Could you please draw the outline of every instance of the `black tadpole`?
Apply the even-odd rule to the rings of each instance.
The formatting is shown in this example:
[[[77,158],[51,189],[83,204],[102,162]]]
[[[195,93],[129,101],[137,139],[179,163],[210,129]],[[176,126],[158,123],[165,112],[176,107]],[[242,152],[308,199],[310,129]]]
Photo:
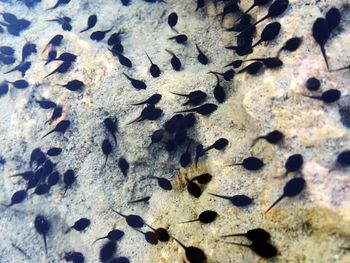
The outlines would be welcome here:
[[[337,157],[337,163],[341,166],[346,167],[350,165],[350,151],[348,150],[344,150],[346,151],[342,151]]]
[[[199,221],[202,223],[207,224],[212,222],[216,219],[218,215],[217,212],[209,210],[208,210],[201,212],[198,218],[183,222],[181,223],[187,223]]]
[[[108,156],[111,154],[112,150],[112,145],[108,139],[104,139],[101,146],[103,154],[104,154],[106,158],[105,157],[105,161],[103,166],[104,168],[108,160]]]
[[[203,263],[207,262],[207,258],[204,252],[200,249],[196,247],[191,246],[187,247],[182,243],[174,237],[173,238],[185,251],[186,256],[187,260],[191,263]]]
[[[47,219],[40,215],[37,215],[35,219],[34,224],[36,231],[43,236],[44,243],[45,249],[46,255],[47,253],[47,244],[46,237],[48,232],[50,228],[50,223]]]
[[[305,187],[306,183],[304,179],[300,177],[296,178],[294,178],[288,181],[285,186],[283,192],[283,194],[266,210],[265,214],[269,212],[272,208],[284,198],[287,197],[294,197],[301,193],[302,191]]]
[[[277,256],[278,252],[276,248],[271,244],[267,242],[253,242],[252,244],[248,245],[249,244],[244,244],[232,242],[226,242],[224,243],[247,247],[254,251],[256,254],[263,258],[267,258],[265,259],[271,258]]]
[[[138,229],[134,229],[145,236],[146,243],[147,241],[149,244],[156,245],[158,244],[158,240],[156,235],[155,232],[151,231],[144,232]]]
[[[169,28],[170,26],[173,30],[173,27],[177,24],[178,20],[178,15],[174,12],[172,12],[168,17],[168,22]]]
[[[212,175],[208,173],[206,173],[196,176],[190,180],[190,182],[194,182],[194,181],[198,182],[198,183],[203,185],[207,184],[211,181],[212,177]]]
[[[107,239],[114,242],[118,241],[123,237],[125,233],[123,231],[116,229],[114,229],[110,231],[106,236],[102,237],[99,238],[95,240],[92,244],[96,243],[98,241],[103,239]]]
[[[65,195],[68,189],[76,180],[75,172],[71,169],[67,170],[64,174],[64,180],[65,188],[64,195]]]
[[[291,52],[293,52],[297,50],[300,46],[302,43],[303,39],[300,37],[295,37],[288,39],[283,46],[278,52],[276,56],[277,57],[279,57],[280,53],[284,50]]]
[[[328,40],[330,36],[331,30],[329,25],[326,19],[322,18],[317,18],[313,25],[312,32],[313,36],[315,40],[318,44],[320,46],[321,52],[325,61],[328,71],[329,69],[329,65],[325,48],[325,45]]]
[[[175,40],[178,44],[182,44],[187,43],[185,42],[189,39],[188,38],[187,36],[183,34],[181,34],[168,38],[170,40]]]
[[[190,105],[197,106],[203,103],[207,98],[207,94],[205,92],[198,90],[194,90],[196,91],[193,91],[188,94],[184,94],[172,92],[171,93],[178,96],[187,97],[188,99],[188,101],[182,104],[183,106]]]
[[[144,226],[145,224],[144,220],[140,217],[141,216],[130,214],[132,215],[124,215],[117,211],[113,209],[112,210],[112,211],[125,218],[127,223],[130,227],[136,228],[140,228]]]
[[[234,78],[235,74],[235,71],[231,69],[232,70],[227,70],[227,71],[222,73],[218,72],[211,71],[207,73],[211,73],[215,75],[219,75],[223,76],[223,77],[226,81],[230,81]]]
[[[128,162],[124,157],[120,157],[118,161],[118,166],[122,173],[123,173],[124,177],[126,177],[128,173],[130,166]]]
[[[80,31],[80,33],[87,31],[95,26],[97,22],[97,17],[96,15],[92,15],[90,16],[89,16],[87,24],[87,27]]]
[[[330,89],[326,91],[320,96],[314,96],[306,95],[304,94],[303,96],[313,99],[320,100],[324,102],[325,103],[333,103],[339,100],[341,96],[341,92],[339,90],[335,89]]]
[[[212,114],[213,112],[217,110],[218,106],[214,104],[210,103],[207,103],[202,105],[201,106],[186,110],[184,110],[176,112],[175,113],[195,112],[199,114],[204,116],[208,116]]]
[[[211,193],[208,194],[215,196],[216,197],[217,197],[229,200],[234,206],[238,207],[242,207],[250,205],[253,201],[254,200],[245,195],[239,195],[227,196],[219,195]]]
[[[190,194],[196,198],[199,198],[201,196],[202,192],[201,188],[195,183],[193,182],[189,182],[187,186],[187,190]]]
[[[275,145],[280,143],[283,139],[284,138],[284,134],[281,132],[277,130],[275,130],[273,131],[266,134],[267,135],[260,136],[254,139],[252,144],[251,147],[253,147],[259,140],[263,139],[267,141],[268,143],[273,144]]]
[[[221,150],[223,150],[228,145],[229,141],[227,139],[223,138],[218,138],[220,139],[216,140],[213,144],[208,147],[204,149],[203,148],[203,153],[208,151],[212,149]]]
[[[249,230],[245,233],[241,233],[231,234],[220,236],[223,237],[230,237],[239,236],[243,236],[252,241],[253,242],[260,242],[269,241],[271,237],[271,236],[268,232],[261,228],[257,228]]]
[[[208,58],[202,51],[196,43],[196,48],[199,54],[198,53],[197,59],[201,64],[206,65],[209,63],[209,59]]]
[[[145,100],[140,102],[131,104],[131,105],[136,106],[146,104],[151,105],[155,105],[161,100],[162,96],[162,95],[157,93],[155,94],[154,94]]]
[[[158,185],[163,189],[168,191],[172,190],[172,186],[171,182],[167,179],[159,177],[151,176],[148,178],[155,179],[158,181]]]
[[[271,41],[276,38],[279,33],[281,28],[281,24],[278,22],[272,22],[265,27],[262,32],[260,38],[251,48],[253,48],[262,43],[263,42]]]
[[[116,145],[117,143],[117,141],[115,133],[116,133],[118,129],[117,124],[118,122],[116,118],[113,121],[113,119],[108,117],[104,119],[104,125],[106,129],[110,132],[115,142]]]
[[[192,162],[192,157],[190,151],[189,151],[191,143],[192,143],[192,140],[190,140],[187,147],[185,152],[181,155],[180,160],[180,165],[184,168],[191,164]]]
[[[285,164],[285,167],[286,171],[284,175],[285,176],[292,172],[296,172],[300,170],[302,167],[304,162],[303,157],[301,154],[294,154],[290,156],[289,156]]]
[[[91,221],[89,219],[85,218],[82,218],[80,219],[74,223],[74,225],[70,227],[69,228],[65,233],[67,234],[68,233],[73,229],[75,229],[75,230],[80,232],[85,230],[90,225]]]
[[[50,134],[54,132],[58,132],[63,134],[68,129],[70,125],[70,121],[68,120],[63,120],[59,122],[54,129],[53,129],[43,136],[42,139]]]
[[[134,88],[138,90],[146,89],[147,87],[147,86],[143,81],[132,78],[126,74],[124,72],[123,74],[131,83]]]
[[[131,202],[128,202],[133,204],[141,202],[148,203],[151,197],[152,196],[148,196],[138,199],[130,201]]]
[[[245,159],[244,159],[242,163],[238,163],[230,165],[230,166],[234,166],[241,165],[246,169],[250,171],[256,171],[262,168],[264,165],[263,161],[255,157],[249,157]]]
[[[171,51],[167,49],[166,50],[167,52],[172,55],[172,57],[170,61],[172,66],[175,71],[180,71],[182,66],[182,64],[179,58]]]
[[[221,103],[225,102],[226,98],[226,93],[224,89],[220,84],[220,80],[218,76],[216,74],[215,76],[217,80],[217,82],[213,91],[213,92],[215,99],[219,102],[217,103]]]
[[[24,201],[27,197],[27,190],[19,190],[21,191],[17,191],[12,195],[10,204],[6,205],[3,205],[7,208],[6,209],[16,204],[18,204]]]
[[[146,51],[145,53],[151,64],[151,66],[149,70],[152,76],[152,77],[156,78],[160,76],[161,72],[159,67],[157,67],[159,66],[153,63],[153,62],[147,53]]]

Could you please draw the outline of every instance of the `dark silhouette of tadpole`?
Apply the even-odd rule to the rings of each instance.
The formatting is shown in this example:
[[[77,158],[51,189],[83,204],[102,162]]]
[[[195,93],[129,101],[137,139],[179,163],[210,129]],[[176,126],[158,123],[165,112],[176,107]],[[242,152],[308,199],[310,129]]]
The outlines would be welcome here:
[[[168,191],[172,190],[172,186],[171,182],[167,179],[159,177],[154,176],[150,176],[149,178],[154,179],[156,179],[158,183],[159,186],[163,189]]]
[[[234,166],[241,165],[246,169],[250,171],[256,171],[262,168],[264,165],[263,161],[255,157],[249,157],[245,159],[244,159],[242,163],[238,163],[230,165],[230,166]]]
[[[250,205],[253,201],[254,200],[245,195],[240,195],[226,196],[210,193],[209,194],[214,196],[217,197],[229,200],[234,206],[238,207],[242,207]]]
[[[174,237],[173,238],[185,251],[186,256],[187,260],[191,263],[205,263],[207,260],[207,258],[204,252],[200,249],[196,247],[191,246],[187,247],[182,243]]]
[[[104,141],[103,141],[101,146],[103,154],[104,154],[106,158],[105,157],[105,161],[103,167],[104,168],[108,160],[108,156],[111,154],[112,150],[112,146],[109,140],[108,139],[104,139]]]
[[[277,130],[275,130],[273,131],[268,133],[268,134],[261,136],[259,136],[253,140],[253,142],[251,146],[252,148],[259,140],[263,139],[270,143],[270,144],[274,144],[274,145],[279,143],[283,140],[284,136],[285,135],[281,132]]]
[[[42,139],[50,134],[54,132],[58,132],[63,134],[68,129],[70,125],[70,121],[68,120],[63,120],[59,122],[54,129],[53,129],[43,136]]]
[[[46,237],[48,232],[50,228],[50,223],[47,219],[40,215],[37,215],[35,219],[34,224],[36,231],[43,236],[44,243],[45,249],[46,255],[47,253],[47,244]]]
[[[158,93],[154,94],[145,100],[140,102],[131,104],[131,105],[136,106],[146,104],[151,105],[155,105],[161,100],[162,96],[161,94],[156,94]]]
[[[327,68],[329,71],[329,63],[327,57],[326,51],[325,49],[325,45],[328,40],[330,36],[331,30],[329,25],[326,19],[322,18],[317,18],[317,19],[313,25],[312,32],[313,37],[320,47],[323,57],[326,63]]]
[[[151,64],[151,66],[149,70],[152,76],[152,77],[156,78],[160,76],[161,72],[159,67],[157,67],[159,66],[153,63],[153,62],[147,53],[146,51],[145,53]]]
[[[231,234],[220,236],[223,237],[228,237],[243,236],[252,241],[253,242],[258,242],[269,241],[271,237],[271,236],[268,232],[261,228],[256,228],[254,229],[249,230],[245,233],[241,233]]]
[[[19,190],[21,191],[17,191],[12,195],[10,204],[6,205],[2,205],[6,207],[6,209],[16,204],[18,204],[24,201],[27,197],[27,190]]]
[[[182,113],[191,112],[195,112],[201,115],[208,116],[212,114],[213,112],[217,110],[218,106],[214,104],[210,103],[207,103],[202,105],[191,109],[179,111],[174,113]]]
[[[123,237],[125,233],[123,231],[116,229],[112,230],[106,235],[107,236],[101,237],[95,240],[92,244],[96,243],[98,241],[103,239],[107,239],[114,242],[118,241]]]
[[[99,258],[101,262],[109,262],[109,260],[113,257],[116,252],[116,242],[114,241],[109,241],[103,245],[100,250],[99,254]]]
[[[204,92],[199,90],[196,90],[186,94],[171,92],[171,93],[178,96],[186,97],[189,100],[183,104],[182,104],[183,106],[188,105],[190,105],[197,106],[201,104],[206,100],[207,96],[208,95]]]
[[[267,258],[265,259],[271,258],[277,256],[278,252],[276,248],[274,246],[267,242],[254,242],[251,244],[250,245],[232,242],[224,242],[228,244],[232,244],[236,245],[250,248],[252,250],[258,255],[263,258]]]
[[[320,100],[324,102],[325,103],[333,103],[339,100],[341,96],[341,92],[339,90],[335,89],[330,89],[326,91],[320,96],[314,96],[306,95],[304,94],[303,96],[313,99]]]
[[[96,15],[92,15],[90,16],[89,16],[87,24],[87,27],[80,31],[80,33],[87,31],[95,26],[97,22],[97,17]]]
[[[156,235],[155,232],[151,231],[144,232],[138,229],[134,229],[145,236],[145,239],[149,244],[156,245],[158,244],[158,240]]]
[[[305,187],[306,183],[304,179],[300,177],[296,178],[294,178],[287,182],[287,183],[284,188],[283,193],[266,211],[265,214],[269,212],[272,208],[284,198],[287,197],[294,197],[301,193],[302,191]]]
[[[198,218],[183,222],[181,223],[187,223],[199,221],[202,223],[207,224],[212,222],[216,219],[218,215],[215,211],[207,210],[199,214]]]
[[[112,210],[112,211],[125,218],[127,223],[130,227],[136,228],[140,228],[144,226],[145,224],[144,220],[140,217],[141,216],[130,214],[132,215],[124,215],[117,211],[113,209]]]
[[[265,27],[262,32],[260,38],[251,48],[253,48],[262,43],[263,42],[271,41],[276,38],[279,33],[281,28],[281,24],[278,22],[272,22]]]

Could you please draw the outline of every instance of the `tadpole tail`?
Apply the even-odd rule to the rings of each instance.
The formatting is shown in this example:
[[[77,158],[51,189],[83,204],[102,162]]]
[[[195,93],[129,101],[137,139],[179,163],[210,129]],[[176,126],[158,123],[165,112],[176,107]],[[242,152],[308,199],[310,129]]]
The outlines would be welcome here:
[[[80,31],[79,33],[82,33],[90,29],[91,28],[87,27],[86,28]]]
[[[312,96],[304,94],[302,94],[302,96],[307,97],[309,98],[318,100],[322,100],[322,98],[318,96]]]
[[[256,47],[257,46],[262,43],[262,40],[261,39],[255,43],[251,48],[252,49]]]
[[[101,237],[95,240],[92,244],[93,245],[98,241],[104,239],[108,237],[106,236],[102,237]]]
[[[231,197],[220,195],[219,195],[212,193],[207,193],[216,197],[217,197],[229,200],[230,198]]]
[[[279,202],[286,196],[282,195],[266,210],[264,214],[266,214]]]
[[[328,72],[329,70],[329,64],[326,52],[325,47],[324,45],[320,45],[321,52],[324,58],[327,68]]]
[[[244,164],[242,163],[236,163],[229,165],[230,166],[240,166]]]
[[[256,5],[254,4],[248,8],[241,16],[234,21],[234,23],[236,23],[240,20],[241,20],[243,16],[248,14]]]
[[[255,138],[252,143],[251,145],[251,149],[254,145],[255,146],[256,143],[260,140],[264,138],[264,136],[260,136],[256,138]]]
[[[142,105],[146,103],[145,101],[141,101],[143,102],[135,103],[130,104],[130,105],[135,106],[137,106]]]
[[[146,223],[144,224],[151,229],[151,230],[156,231],[156,229]]]
[[[177,239],[173,236],[172,237],[179,245],[185,249],[187,249],[187,247]]]
[[[188,109],[190,110],[185,110],[174,112],[175,113],[180,113],[193,112],[197,110],[192,109]]]
[[[173,92],[169,92],[171,93],[178,96],[188,97],[188,95],[186,94],[182,94]]]
[[[131,201],[128,203],[133,203],[144,202],[148,202],[150,198],[150,196],[146,196],[146,197],[139,199]]]
[[[47,256],[48,253],[47,252],[47,244],[46,235],[43,235],[44,244],[45,248],[45,252]]]
[[[132,121],[126,124],[129,125],[131,124],[142,120],[142,116],[139,116],[139,117]]]
[[[125,218],[128,217],[124,215],[117,211],[112,208],[111,209],[112,211]]]
[[[66,234],[70,232],[72,228],[73,227],[69,227],[67,231],[64,233]]]
[[[55,131],[55,129],[54,129],[50,131],[41,138],[42,139],[49,135]]]
[[[191,220],[178,223],[180,224],[189,223],[199,221],[199,219],[195,219]]]
[[[240,236],[244,236],[247,234],[245,233],[239,233],[235,234],[232,234],[220,236],[220,237],[224,238],[227,237]]]

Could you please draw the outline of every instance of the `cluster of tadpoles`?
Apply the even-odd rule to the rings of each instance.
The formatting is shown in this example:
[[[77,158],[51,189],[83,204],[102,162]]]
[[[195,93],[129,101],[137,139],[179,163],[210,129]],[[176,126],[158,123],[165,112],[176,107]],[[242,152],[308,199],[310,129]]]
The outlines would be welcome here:
[[[224,238],[229,237],[233,237],[242,236],[246,238],[250,241],[251,241],[251,244],[245,244],[233,242],[226,242],[224,243],[231,244],[232,244],[249,248],[261,257],[266,259],[271,258],[277,256],[278,252],[277,250],[270,242],[271,237],[269,233],[263,229],[259,228],[249,230],[245,233],[231,234],[222,236],[220,236]]]
[[[21,190],[17,191],[12,195],[10,204],[4,205],[6,209],[16,204],[21,203],[27,199],[29,190],[34,188],[33,194],[40,196],[44,195],[49,193],[51,188],[57,184],[58,184],[61,176],[56,167],[57,164],[53,163],[49,157],[53,157],[57,156],[61,154],[62,150],[61,148],[55,147],[51,148],[45,153],[39,148],[34,149],[31,154],[30,161],[30,170],[10,176],[13,177],[20,177],[26,181],[27,183],[26,189]],[[64,195],[68,189],[76,180],[75,174],[73,170],[69,169],[64,173],[63,177],[63,181],[65,186],[64,191]]]

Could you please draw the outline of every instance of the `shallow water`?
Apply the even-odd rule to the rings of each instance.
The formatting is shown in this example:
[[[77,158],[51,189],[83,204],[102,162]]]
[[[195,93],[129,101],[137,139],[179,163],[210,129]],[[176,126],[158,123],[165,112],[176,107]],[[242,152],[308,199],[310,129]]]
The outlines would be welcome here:
[[[348,66],[350,59],[348,41],[350,37],[348,1],[289,1],[289,7],[282,15],[259,24],[253,42],[258,41],[260,33],[267,24],[278,20],[283,27],[276,38],[255,48],[252,54],[241,57],[224,47],[236,44],[235,32],[226,32],[239,13],[228,14],[221,25],[218,15],[225,7],[221,0],[216,8],[211,1],[205,1],[206,6],[196,11],[196,1],[181,0],[164,3],[149,3],[139,0],[132,0],[129,6],[123,6],[121,1],[72,1],[53,10],[46,10],[55,5],[55,0],[41,1],[29,8],[21,1],[0,1],[0,13],[9,12],[30,21],[30,26],[16,36],[6,31],[0,34],[0,45],[13,47],[16,62],[12,65],[0,64],[0,79],[2,83],[23,79],[29,83],[29,88],[17,89],[10,83],[8,92],[0,96],[0,160],[0,203],[9,204],[13,193],[26,188],[27,182],[19,177],[9,176],[30,170],[31,151],[39,147],[45,152],[52,147],[62,147],[62,154],[50,158],[61,175],[58,183],[46,194],[39,196],[29,189],[27,200],[7,208],[1,208],[0,231],[3,240],[0,244],[0,262],[64,262],[65,252],[76,251],[83,253],[86,262],[99,262],[100,250],[106,239],[92,245],[93,241],[116,228],[126,233],[118,243],[114,257],[125,256],[132,262],[182,262],[186,260],[184,250],[174,239],[154,245],[148,244],[141,233],[127,225],[124,218],[113,212],[112,208],[126,215],[138,214],[153,228],[162,227],[185,245],[198,247],[204,251],[208,262],[258,262],[261,258],[247,248],[224,243],[228,241],[251,244],[243,237],[224,239],[219,236],[232,233],[241,233],[257,227],[263,228],[271,234],[271,242],[280,253],[268,262],[350,262],[349,252],[341,247],[350,247],[350,201],[348,169],[335,166],[338,153],[349,148],[349,130],[342,122],[341,108],[348,107],[349,71],[328,72],[319,48],[311,33],[313,22],[334,6],[341,10],[341,22],[326,45],[327,55],[332,69]],[[199,89],[208,95],[205,103],[217,104],[219,108],[208,117],[195,113],[196,125],[187,130],[188,139],[170,154],[165,150],[170,135],[160,143],[150,145],[152,132],[160,128],[178,111],[191,108],[183,105],[186,99],[170,92],[187,93]],[[213,93],[217,78],[208,71],[223,72],[228,69],[223,66],[237,59],[264,58],[274,56],[288,38],[303,37],[302,45],[294,53],[284,52],[280,56],[284,66],[276,70],[265,69],[255,76],[247,73],[236,74],[232,81],[219,80],[226,93],[226,101],[219,104]],[[45,77],[63,62],[57,61],[45,65],[50,47],[44,50],[50,40],[57,34],[63,34],[62,44],[56,48],[58,53],[69,52],[78,56],[67,72]],[[226,138],[230,143],[222,150],[212,150],[199,159],[198,167],[193,163],[184,169],[178,162],[191,139],[190,151],[194,160],[196,147],[200,142],[206,148],[220,138]],[[164,111],[159,119],[132,123],[146,106],[130,106],[146,99],[157,92],[163,97],[156,106]],[[284,184],[295,176],[305,178],[306,188],[294,198],[285,198],[268,213],[263,213],[283,192]],[[124,56],[132,60],[132,68],[124,67],[109,50],[108,38],[120,30]],[[187,192],[187,180],[204,173],[209,173],[214,177],[203,189],[201,197],[196,199]],[[5,73],[21,62],[22,48],[27,42],[35,44],[37,51],[25,59],[32,64],[23,78],[20,72]],[[307,98],[301,95],[320,94],[330,88],[339,89],[342,95],[337,103],[327,104]],[[285,174],[284,165],[289,156],[298,153],[304,156],[304,164],[300,170],[281,179],[273,178]],[[35,230],[34,219],[40,213],[52,223],[47,236],[48,252],[46,256],[42,236]],[[35,100],[48,99],[63,107],[63,115],[51,124],[46,123],[54,109],[41,109]],[[214,197],[210,193],[230,196],[245,194],[254,200],[248,207],[235,207],[227,200]],[[177,33],[168,26],[168,16],[172,11],[178,14],[177,32],[188,35],[188,41],[184,45],[168,39]],[[249,171],[240,166],[228,166],[250,156],[256,156],[266,164],[256,172]],[[251,147],[254,138],[279,129],[285,136],[282,144],[272,145],[263,140]],[[220,215],[212,224],[195,223],[185,224],[179,223],[197,218],[205,210],[214,210]],[[117,145],[102,122],[108,117],[118,119]],[[91,225],[82,232],[73,230],[66,234],[67,229],[82,217],[91,219]],[[307,91],[304,84],[310,76],[321,79],[321,90],[314,93]],[[73,169],[78,178],[65,193],[63,175],[69,169]],[[54,133],[42,138],[62,120],[70,120],[70,126],[64,134]],[[58,17],[71,17],[71,31],[65,31],[59,23],[46,21]],[[71,91],[61,86],[75,79],[82,81],[85,87],[78,91]],[[145,53],[161,68],[160,78],[153,78],[149,72],[150,62]],[[172,191],[163,190],[151,176],[169,179],[172,184]],[[175,71],[170,64],[171,56],[165,49],[172,51],[182,62],[181,71]],[[136,90],[123,73],[146,83],[146,90]],[[94,31],[111,29],[102,41],[94,41],[89,37]],[[112,151],[106,162],[101,146],[105,138],[112,143]],[[196,43],[209,59],[209,65],[203,65],[198,62]],[[88,16],[97,14],[97,24],[84,33],[78,33],[87,26]],[[130,166],[126,177],[118,167],[118,161],[123,156]],[[267,13],[267,7],[259,7],[251,12],[254,21]],[[253,1],[241,1],[240,8],[246,11]],[[147,196],[151,197],[148,203],[129,203]],[[28,257],[11,244],[23,250]]]

